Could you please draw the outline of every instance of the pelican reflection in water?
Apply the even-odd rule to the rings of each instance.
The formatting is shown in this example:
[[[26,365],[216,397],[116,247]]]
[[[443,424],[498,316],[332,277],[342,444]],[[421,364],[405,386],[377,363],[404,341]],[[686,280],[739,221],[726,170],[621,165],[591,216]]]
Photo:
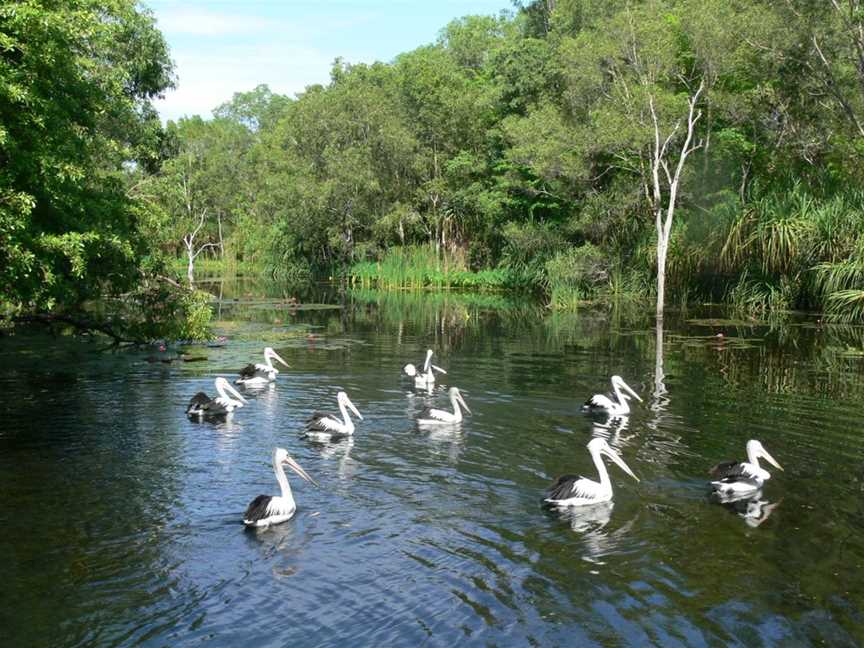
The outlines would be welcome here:
[[[756,528],[766,521],[773,512],[780,504],[782,500],[773,503],[763,498],[763,491],[759,490],[754,493],[749,493],[748,495],[735,497],[725,496],[715,493],[713,498],[730,512],[742,518],[749,527]]]
[[[601,422],[595,421],[592,426],[592,438],[604,438],[610,446],[615,450],[620,452],[636,434],[623,434],[629,427],[629,416],[614,416],[605,421]]]

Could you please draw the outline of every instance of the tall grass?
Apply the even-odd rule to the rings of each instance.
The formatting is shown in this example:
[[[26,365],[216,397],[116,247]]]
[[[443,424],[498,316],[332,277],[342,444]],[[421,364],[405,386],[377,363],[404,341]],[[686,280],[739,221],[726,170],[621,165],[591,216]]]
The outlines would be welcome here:
[[[465,288],[483,290],[492,290],[530,287],[525,277],[507,269],[493,269],[477,271],[469,270],[462,259],[447,254],[440,260],[434,249],[429,246],[407,246],[391,248],[380,261],[368,261],[356,263],[349,268],[348,276],[352,285],[390,290],[400,289],[451,288]]]

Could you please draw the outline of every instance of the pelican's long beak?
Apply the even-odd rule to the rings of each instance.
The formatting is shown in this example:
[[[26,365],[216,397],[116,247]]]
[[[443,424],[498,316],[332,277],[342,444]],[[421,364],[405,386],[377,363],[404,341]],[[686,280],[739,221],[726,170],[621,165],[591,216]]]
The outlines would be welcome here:
[[[216,381],[216,391],[218,391],[220,396],[225,396],[226,393],[231,395],[240,400],[241,403],[248,403],[241,393],[234,389],[228,381],[223,378],[218,378]]]
[[[606,448],[602,451],[611,459],[624,471],[639,483],[639,479],[632,471],[618,454],[610,449]]]
[[[272,351],[272,357],[278,361],[287,368],[290,368],[290,365],[274,351]]]
[[[430,365],[432,369],[440,373],[444,374],[448,373],[443,369],[433,364],[431,365]]]
[[[433,352],[430,348],[427,352],[426,359],[424,365],[424,372],[428,372],[430,365],[432,355],[433,357]]]
[[[294,459],[289,456],[283,461],[287,465],[302,478],[307,481],[318,487],[319,485]]]
[[[460,403],[465,409],[468,413],[473,415],[470,409],[467,405],[462,396],[460,392],[457,396],[457,397]]]
[[[641,397],[628,385],[624,382],[622,380],[622,385],[627,392],[640,402],[643,402]]]
[[[225,384],[227,391],[244,403],[248,403],[248,400],[241,394],[232,386],[226,382]]]
[[[346,396],[346,403],[347,405],[354,413],[360,420],[363,420],[363,417],[351,401]]]
[[[772,465],[781,471],[785,470],[782,467],[763,447],[758,454],[762,457]]]

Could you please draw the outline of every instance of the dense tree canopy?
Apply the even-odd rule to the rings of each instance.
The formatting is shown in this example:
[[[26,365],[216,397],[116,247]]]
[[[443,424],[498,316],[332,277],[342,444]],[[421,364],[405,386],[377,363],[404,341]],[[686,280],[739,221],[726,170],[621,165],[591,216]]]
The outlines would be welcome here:
[[[161,130],[147,101],[171,82],[167,51],[149,16],[130,1],[56,3],[31,1],[0,4],[0,253],[4,303],[49,305],[63,294],[82,298],[111,285],[127,286],[142,264],[142,236],[155,248],[180,257],[195,249],[284,277],[301,278],[320,273],[371,276],[385,268],[426,269],[410,281],[438,283],[447,272],[469,286],[481,269],[489,285],[534,285],[561,307],[591,298],[644,297],[656,291],[655,272],[664,269],[672,299],[726,299],[753,313],[794,307],[827,308],[847,318],[864,315],[864,164],[864,13],[859,0],[540,0],[518,3],[512,15],[465,17],[445,26],[436,42],[402,54],[389,63],[353,65],[337,58],[328,81],[289,99],[261,86],[215,108],[213,119],[188,118]]]
[[[223,211],[230,253],[292,276],[357,267],[365,261],[385,261],[395,246],[427,246],[428,255],[409,255],[413,263],[505,270],[504,283],[526,281],[545,289],[559,305],[603,295],[644,295],[656,289],[652,274],[659,263],[666,265],[673,298],[730,299],[750,311],[795,307],[834,307],[845,312],[861,313],[863,195],[859,190],[864,149],[864,76],[861,8],[857,0],[772,2],[719,0],[541,0],[519,4],[514,16],[462,18],[444,28],[437,42],[400,55],[391,64],[353,65],[337,60],[328,85],[312,87],[292,100],[260,88],[217,109],[217,118],[198,127],[212,130],[211,143],[201,151],[224,167],[221,182],[204,182],[213,211]],[[226,120],[248,130],[242,154],[224,155],[230,135]],[[165,163],[162,175],[168,178],[181,156]],[[236,195],[220,195],[229,176]],[[198,141],[188,124],[177,130]],[[686,138],[689,105],[693,132]]]
[[[72,304],[105,291],[128,288],[137,282],[142,248],[135,202],[127,195],[129,169],[158,170],[161,126],[149,101],[171,84],[171,65],[165,43],[151,16],[132,0],[22,0],[0,2],[0,303],[6,310],[50,308],[56,304]]]

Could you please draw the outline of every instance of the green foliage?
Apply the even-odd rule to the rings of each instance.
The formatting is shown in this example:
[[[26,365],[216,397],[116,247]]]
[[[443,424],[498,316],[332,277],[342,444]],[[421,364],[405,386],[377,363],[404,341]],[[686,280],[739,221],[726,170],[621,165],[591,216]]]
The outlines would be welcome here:
[[[737,313],[757,319],[779,315],[790,309],[790,285],[785,282],[778,286],[770,282],[755,280],[750,280],[746,272],[740,277],[738,283],[730,290],[729,301]]]
[[[434,250],[426,246],[393,248],[379,261],[367,261],[354,264],[347,272],[352,283],[364,287],[376,287],[385,289],[460,288],[466,288],[483,290],[526,287],[530,285],[524,277],[510,270],[503,269],[474,272],[467,270],[463,262],[456,258],[447,257],[443,260],[439,260]]]
[[[62,3],[29,0],[0,4],[0,304],[4,311],[34,311],[75,306],[89,298],[130,289],[139,279],[138,265],[144,249],[135,217],[135,206],[124,188],[125,164],[135,162],[144,169],[157,157],[159,122],[149,100],[171,84],[171,67],[166,46],[150,13],[140,9],[134,0],[72,0]]]
[[[589,243],[578,247],[573,247],[558,253],[545,264],[546,276],[552,307],[559,309],[573,308],[580,303],[600,297],[602,292],[609,287],[609,267],[603,252],[593,245]]]
[[[160,139],[158,164],[148,163],[133,195],[149,209],[136,212],[141,229],[162,253],[178,258],[183,252],[181,241],[205,214],[198,241],[238,268],[250,267],[287,281],[347,275],[356,285],[392,288],[491,288],[526,286],[545,291],[555,308],[571,308],[587,300],[638,302],[654,294],[658,255],[657,209],[667,206],[672,173],[684,140],[688,100],[701,85],[694,141],[702,144],[683,168],[665,263],[668,289],[673,300],[728,300],[744,313],[760,318],[794,308],[828,309],[833,317],[856,319],[862,313],[854,292],[864,288],[856,268],[864,246],[864,76],[859,54],[864,48],[864,17],[843,2],[729,2],[725,0],[539,0],[521,2],[516,16],[468,16],[445,26],[437,42],[397,56],[392,63],[350,64],[338,58],[328,81],[289,100],[261,86],[217,108],[213,120],[180,120]],[[98,238],[65,238],[66,230],[46,230],[45,248],[7,246],[5,276],[43,281],[36,260],[49,251],[68,275],[92,272],[91,245],[115,264],[130,254],[122,234],[110,229]],[[0,192],[0,236],[34,217],[30,196],[13,187]],[[666,194],[656,203],[651,165],[654,148],[666,140],[670,168],[657,170]]]
[[[149,341],[158,339],[203,341],[211,338],[209,327],[212,315],[210,303],[212,297],[206,292],[179,287],[160,280],[144,280],[134,290],[120,299],[101,302],[95,308],[103,320],[111,322],[114,329],[130,340]]]

